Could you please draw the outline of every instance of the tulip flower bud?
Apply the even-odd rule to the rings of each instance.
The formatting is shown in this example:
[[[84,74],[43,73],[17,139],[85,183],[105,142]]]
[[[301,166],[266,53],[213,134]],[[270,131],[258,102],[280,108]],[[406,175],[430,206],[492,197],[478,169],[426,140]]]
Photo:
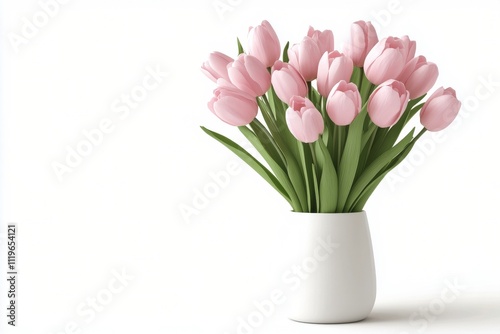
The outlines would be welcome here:
[[[361,109],[361,97],[357,87],[354,83],[347,83],[346,81],[342,80],[334,86],[329,95],[326,105],[326,109],[329,116],[332,121],[339,126],[343,126],[351,124],[360,111]]]
[[[352,59],[354,66],[359,67],[363,67],[365,59],[370,50],[376,45],[378,41],[378,37],[374,27],[370,22],[360,21],[356,21],[351,26],[351,34],[349,42],[345,45],[344,50],[345,54]]]
[[[439,72],[436,64],[429,62],[427,62],[425,56],[419,56],[414,58],[406,64],[402,72],[398,78],[399,81],[403,82],[410,94],[410,99],[415,99],[427,93],[435,83],[438,77]]]
[[[255,27],[250,27],[248,38],[248,54],[254,56],[262,62],[266,67],[270,67],[280,58],[281,52],[280,42],[271,24],[267,21],[263,21],[262,24]]]
[[[401,73],[407,62],[406,58],[408,54],[408,52],[402,40],[394,37],[387,37],[378,42],[371,50],[366,57],[364,64],[364,69],[366,76],[373,84],[378,85],[390,79],[396,79]]]
[[[208,108],[218,117],[223,121],[234,126],[243,126],[252,122],[255,118],[258,112],[258,106],[254,97],[240,90],[229,85],[223,85],[225,86],[220,86],[214,90],[214,96],[208,104]]]
[[[231,83],[239,89],[255,97],[264,95],[269,89],[271,85],[271,76],[267,69],[257,58],[250,55],[240,54],[236,60],[228,65],[228,73]]]
[[[461,107],[461,102],[456,97],[456,93],[454,89],[450,88],[445,89],[442,86],[431,95],[422,108],[420,114],[420,122],[428,131],[439,131],[444,129],[451,124],[458,114]]]
[[[416,51],[416,42],[409,39],[410,38],[406,35],[400,38],[406,51],[406,63],[407,63],[415,57]]]
[[[309,37],[305,37],[301,43],[293,45],[288,51],[289,63],[295,67],[299,71],[306,81],[311,81],[317,78],[318,65],[321,55],[320,50],[317,43],[313,39]]]
[[[311,101],[306,98],[298,96],[293,96],[290,101],[290,106],[286,112],[286,121],[289,129],[296,139],[302,142],[307,143],[315,142],[324,131],[324,122],[320,112],[315,107]]]
[[[307,84],[305,80],[302,76],[291,64],[282,62],[278,60],[273,66],[272,71],[271,81],[275,91],[280,100],[288,104],[290,100],[293,96],[298,96],[305,97],[308,92]]]
[[[203,73],[210,79],[216,83],[219,78],[228,79],[227,65],[233,61],[232,58],[220,52],[214,52],[209,55],[208,60],[204,63],[201,68]]]
[[[325,53],[320,60],[318,67],[318,72],[317,83],[318,91],[323,97],[327,97],[333,87],[342,80],[349,82],[353,71],[353,63],[351,59],[337,51],[334,51],[329,53]]]
[[[332,31],[330,30],[325,30],[322,32],[318,30],[314,30],[314,28],[310,26],[308,31],[307,36],[311,38],[317,43],[317,44],[319,48],[321,56],[322,55],[326,52],[330,52],[334,51],[334,36]]]
[[[395,124],[400,118],[404,112],[408,103],[409,94],[403,83],[393,80],[388,80],[380,85],[369,97],[367,109],[371,120],[378,126],[381,128],[386,128]]]

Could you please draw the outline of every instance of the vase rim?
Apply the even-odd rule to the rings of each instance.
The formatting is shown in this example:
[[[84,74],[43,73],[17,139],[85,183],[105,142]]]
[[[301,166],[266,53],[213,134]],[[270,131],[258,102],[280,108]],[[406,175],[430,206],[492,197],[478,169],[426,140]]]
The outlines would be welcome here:
[[[366,214],[366,211],[364,210],[357,212],[348,212],[330,213],[323,213],[307,212],[303,212],[289,211],[293,214],[297,214],[312,215],[319,215],[317,216],[326,215],[353,215]]]

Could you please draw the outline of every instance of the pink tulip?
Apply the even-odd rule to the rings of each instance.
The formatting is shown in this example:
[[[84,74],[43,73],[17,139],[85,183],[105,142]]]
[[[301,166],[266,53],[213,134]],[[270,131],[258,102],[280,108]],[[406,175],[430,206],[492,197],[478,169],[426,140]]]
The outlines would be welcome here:
[[[250,27],[248,38],[249,45],[248,48],[248,53],[258,59],[267,67],[271,67],[275,61],[279,59],[281,54],[281,49],[279,40],[273,28],[268,21],[264,20],[261,25],[254,27]]]
[[[410,38],[406,35],[400,38],[403,43],[404,47],[406,50],[406,63],[407,63],[415,57],[416,51],[416,42],[409,39]]]
[[[329,53],[325,53],[320,60],[318,67],[317,83],[318,91],[323,97],[327,97],[333,87],[342,80],[349,82],[353,71],[353,63],[351,59],[343,54],[342,54],[337,51],[334,51]]]
[[[286,112],[286,121],[289,129],[296,139],[302,142],[307,143],[315,142],[324,131],[324,122],[320,112],[315,107],[311,101],[306,98],[298,96],[295,96],[290,99],[290,106]]]
[[[302,75],[306,81],[311,81],[317,78],[318,65],[321,55],[320,50],[317,43],[313,39],[309,37],[305,37],[301,43],[293,45],[288,51],[289,63],[295,67]]]
[[[334,86],[329,95],[326,105],[326,109],[329,116],[332,121],[339,126],[343,126],[351,124],[352,122],[361,110],[361,97],[357,87],[354,83],[349,83],[343,80]]]
[[[408,103],[409,93],[406,89],[403,83],[395,80],[388,80],[375,89],[375,90],[371,95],[368,101],[368,113],[373,123],[382,128],[386,128],[395,124],[400,118],[404,112]]]
[[[307,36],[311,38],[317,43],[320,50],[321,55],[325,53],[326,52],[330,52],[334,51],[334,36],[332,31],[330,30],[325,30],[322,32],[318,30],[314,30],[314,28],[310,26],[308,31]]]
[[[436,82],[439,72],[436,64],[429,62],[427,62],[425,56],[419,56],[414,58],[406,64],[402,72],[398,78],[399,81],[403,82],[410,94],[410,100],[421,96],[428,92]]]
[[[420,115],[421,124],[430,131],[438,131],[442,130],[451,124],[456,117],[461,107],[461,102],[456,97],[456,93],[454,89],[450,88],[445,89],[442,86],[431,95],[422,108]]]
[[[271,85],[271,76],[267,69],[256,57],[250,55],[240,54],[236,60],[228,65],[228,73],[231,83],[239,89],[255,97],[264,95],[269,89]]]
[[[363,67],[364,62],[367,55],[372,48],[376,45],[378,41],[378,37],[374,27],[370,22],[360,21],[356,21],[351,26],[351,32],[350,41],[345,45],[344,49],[344,53],[352,59],[354,66],[359,67]]]
[[[220,78],[228,79],[227,65],[233,61],[232,58],[220,52],[214,52],[209,55],[208,61],[204,62],[201,68],[203,73],[210,79],[215,82]]]
[[[254,97],[236,88],[227,85],[223,86],[220,86],[214,90],[214,96],[208,104],[209,109],[218,117],[223,121],[234,126],[243,126],[252,122],[255,118],[258,112],[258,106]]]
[[[299,72],[291,65],[278,60],[273,66],[272,71],[271,81],[275,91],[280,100],[288,104],[290,100],[293,96],[298,96],[305,97],[308,92],[307,84],[305,80]]]
[[[390,79],[396,79],[401,73],[407,62],[406,58],[408,54],[408,52],[402,40],[394,37],[387,37],[378,42],[371,50],[366,57],[364,64],[364,70],[366,75],[370,82],[377,85],[381,84],[381,83]]]

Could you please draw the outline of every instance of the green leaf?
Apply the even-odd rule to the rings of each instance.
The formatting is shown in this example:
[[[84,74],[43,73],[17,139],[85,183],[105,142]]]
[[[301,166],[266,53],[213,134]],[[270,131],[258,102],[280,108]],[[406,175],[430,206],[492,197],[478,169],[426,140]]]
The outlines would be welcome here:
[[[311,212],[315,212],[319,213],[321,208],[320,207],[320,199],[318,181],[318,176],[316,173],[316,166],[313,166],[312,171],[312,177],[314,189],[314,193],[316,201],[316,207],[314,211]]]
[[[281,169],[286,170],[286,160],[276,143],[272,136],[264,126],[258,119],[254,119],[254,120],[250,125],[255,134],[258,138],[262,146],[275,162],[279,165]]]
[[[377,130],[373,132],[372,132],[370,137],[368,139],[366,143],[364,135],[368,133],[366,132],[364,133],[362,141],[361,152],[360,158],[358,164],[358,168],[356,173],[355,180],[357,179],[364,170],[367,164],[368,160],[373,144],[374,141],[377,135],[378,131]]]
[[[328,123],[326,119],[325,118],[325,123],[324,130],[321,136],[320,135],[320,140],[323,140],[324,143],[328,150],[330,143],[329,144],[330,139],[330,131],[332,131],[332,130]]]
[[[354,204],[352,211],[355,212],[361,211],[371,195],[386,175],[404,160],[409,153],[412,149],[418,139],[422,136],[425,131],[421,131],[406,147],[395,159],[393,159],[389,165],[387,165],[383,172],[368,185],[363,191],[358,198]]]
[[[336,153],[335,149],[336,145],[335,139],[336,131],[336,127],[337,127],[331,120],[328,116],[324,116],[325,122],[325,131],[321,137],[326,138],[327,144],[326,144],[328,152],[332,155],[330,156],[335,157],[337,153]],[[338,167],[338,162],[337,164],[334,160],[334,165]]]
[[[277,122],[272,117],[268,106],[264,101],[257,99],[260,108],[265,121],[269,129],[269,130],[286,159],[287,172],[296,192],[301,204],[302,212],[307,206],[307,196],[305,190],[304,178],[302,174],[301,169],[298,164],[300,158],[298,152],[297,141],[294,137],[292,142],[287,141],[282,127],[278,127]],[[291,152],[297,152],[296,155]],[[292,151],[293,148],[296,151]]]
[[[305,212],[307,209],[307,197],[305,185],[304,177],[299,166],[294,158],[290,157],[287,164],[287,172],[292,183],[296,193],[299,199],[301,207],[301,212]]]
[[[383,174],[367,186],[360,195],[357,200],[354,204],[350,211],[351,212],[360,212],[363,210],[364,206],[372,194],[378,186],[379,184],[385,176],[387,174]]]
[[[352,208],[353,204],[355,204],[358,198],[362,193],[367,186],[379,175],[390,162],[402,152],[411,141],[413,137],[414,130],[412,130],[406,137],[401,140],[398,144],[382,154],[369,165],[363,172],[357,180],[354,185],[348,199],[346,204],[346,208]]]
[[[370,123],[367,130],[363,133],[362,140],[362,146],[361,144],[362,149],[365,147],[372,138],[371,138],[374,132],[378,131],[380,128],[377,127],[374,123],[370,122]]]
[[[271,106],[275,111],[277,116],[282,116],[284,121],[285,117],[286,105],[280,100],[276,94],[276,93],[273,86],[272,85],[270,89],[268,92],[269,101],[271,101]],[[280,121],[280,117],[277,117],[278,121]]]
[[[238,55],[245,53],[244,50],[244,49],[238,37],[237,39],[238,51]]]
[[[244,149],[240,146],[228,138],[220,134],[210,130],[202,126],[201,129],[210,136],[218,141],[225,146],[239,157],[253,169],[271,185],[275,189],[290,203],[290,199],[286,191],[275,176],[263,165],[249,153]]]
[[[405,111],[398,122],[393,126],[389,129],[384,129],[383,135],[377,136],[374,143],[373,147],[373,151],[371,152],[369,161],[372,161],[378,156],[392,147],[399,137],[404,127],[419,110],[421,109],[422,105],[417,106],[415,105],[425,97],[425,93],[424,95],[416,99],[410,101]]]
[[[353,68],[353,72],[351,76],[350,82],[352,82],[358,87],[358,91],[359,89],[361,84],[362,72],[362,68],[354,66],[356,67]]]
[[[322,97],[316,89],[311,85],[310,87],[311,93],[310,91],[311,100],[315,106],[318,110],[321,110],[321,99]]]
[[[300,208],[300,203],[286,172],[273,158],[266,149],[265,147],[258,137],[251,130],[244,126],[240,126],[239,129],[262,156],[269,165],[273,171],[279,181],[284,188],[290,199],[290,203],[294,211]]]
[[[298,148],[299,146],[300,159],[302,166],[303,173],[305,182],[306,193],[307,197],[307,208],[306,208],[308,212],[313,212],[313,208],[315,207],[315,202],[314,204],[315,199],[313,186],[312,175],[313,177],[312,170],[313,169],[312,158],[310,152],[306,152],[305,148],[303,143],[297,142]]]
[[[336,212],[337,208],[338,184],[338,180],[336,171],[332,160],[330,154],[327,149],[322,140],[317,140],[315,143],[317,150],[321,154],[317,154],[317,161],[321,172],[319,184],[319,208],[321,213],[331,213]]]
[[[282,59],[283,57],[283,62],[288,63],[289,61],[288,52],[289,46],[289,42],[287,42],[284,48],[283,53]]]
[[[365,107],[350,125],[345,146],[339,166],[339,174],[338,178],[339,182],[339,191],[337,208],[339,212],[344,212],[345,205],[355,178],[361,152],[361,147],[362,141],[364,120],[367,114]]]
[[[292,155],[298,162],[300,158],[300,155],[297,144],[297,140],[291,133],[288,128],[286,121],[286,106],[277,96],[272,86],[268,94],[273,102],[270,107],[274,109],[275,121],[272,129],[268,126],[270,130],[273,137],[279,136],[279,141],[277,140],[279,147],[283,149],[288,153]],[[259,105],[261,108],[269,109],[268,107],[259,103]],[[268,120],[266,120],[267,125]]]
[[[362,100],[362,101],[363,106],[366,102],[367,103],[369,97],[372,91],[375,86],[369,81],[365,74],[363,69],[361,69],[362,73],[361,78],[360,88],[359,89]]]

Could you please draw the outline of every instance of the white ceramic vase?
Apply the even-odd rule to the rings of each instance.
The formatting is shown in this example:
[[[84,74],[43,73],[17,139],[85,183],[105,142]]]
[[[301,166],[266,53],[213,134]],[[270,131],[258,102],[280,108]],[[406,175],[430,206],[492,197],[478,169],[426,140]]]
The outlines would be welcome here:
[[[356,213],[291,213],[292,219],[296,227],[301,231],[298,235],[295,246],[300,249],[296,254],[301,257],[297,260],[305,274],[301,284],[291,297],[289,318],[296,321],[310,323],[345,323],[363,320],[369,315],[374,305],[376,294],[376,279],[371,237],[365,211]]]

